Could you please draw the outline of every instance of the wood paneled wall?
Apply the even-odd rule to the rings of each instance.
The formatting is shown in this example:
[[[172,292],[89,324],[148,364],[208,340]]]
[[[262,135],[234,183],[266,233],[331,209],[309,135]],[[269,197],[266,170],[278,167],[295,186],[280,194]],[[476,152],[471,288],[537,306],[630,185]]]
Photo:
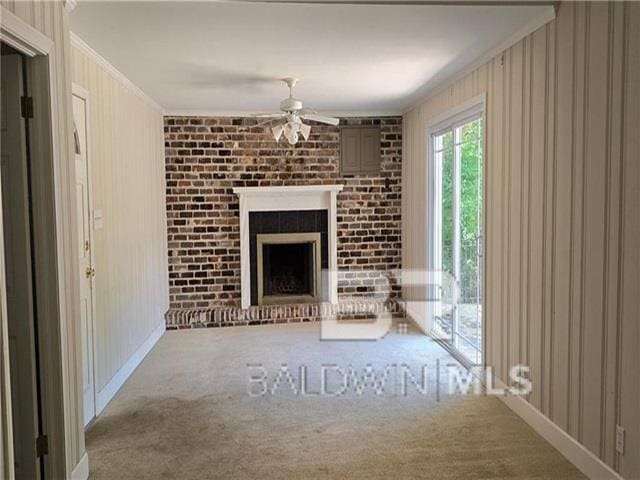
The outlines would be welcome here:
[[[84,431],[82,424],[82,399],[80,345],[79,302],[77,278],[77,229],[75,217],[76,192],[74,178],[74,162],[72,142],[71,85],[69,28],[69,17],[62,1],[16,0],[0,0],[1,6],[52,40],[54,45],[51,53],[56,69],[51,72],[53,132],[53,141],[59,189],[55,197],[61,202],[55,207],[63,228],[57,233],[62,245],[58,246],[64,254],[58,261],[60,285],[60,310],[63,363],[64,403],[64,435],[67,472],[69,476],[85,454]]]
[[[133,87],[111,73],[91,55],[72,43],[72,63],[73,81],[89,92],[89,155],[92,207],[103,211],[103,228],[93,230],[93,250],[95,258],[95,337],[96,386],[100,392],[157,327],[164,323],[164,315],[168,308],[168,277],[166,228],[163,116],[161,109],[139,94]]]
[[[427,243],[425,202],[427,183],[426,127],[430,119],[480,94],[486,93],[486,360],[503,380],[509,367],[518,363],[531,365],[534,389],[528,400],[532,405],[627,479],[640,477],[640,318],[640,159],[640,3],[575,3],[561,3],[557,18],[472,72],[441,90],[404,116],[403,255],[404,268],[425,268]],[[620,456],[615,450],[615,424],[626,428],[626,454]],[[403,292],[408,299],[419,299],[416,289]]]

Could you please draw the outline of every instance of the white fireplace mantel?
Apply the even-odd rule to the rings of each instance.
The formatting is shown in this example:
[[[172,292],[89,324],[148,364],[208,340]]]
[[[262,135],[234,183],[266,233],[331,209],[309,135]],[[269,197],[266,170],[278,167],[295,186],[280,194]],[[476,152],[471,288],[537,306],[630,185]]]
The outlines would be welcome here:
[[[324,209],[328,210],[328,260],[329,264],[328,285],[328,298],[330,303],[337,303],[338,299],[337,288],[337,194],[343,189],[344,185],[306,185],[301,186],[243,187],[237,187],[232,191],[239,196],[241,265],[241,305],[243,309],[249,308],[251,304],[249,217],[249,212],[264,211],[308,210]]]

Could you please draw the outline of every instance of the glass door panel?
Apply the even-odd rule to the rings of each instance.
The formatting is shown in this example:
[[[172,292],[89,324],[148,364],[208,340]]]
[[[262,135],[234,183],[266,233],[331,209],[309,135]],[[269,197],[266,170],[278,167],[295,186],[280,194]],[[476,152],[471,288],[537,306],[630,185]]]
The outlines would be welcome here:
[[[480,363],[482,358],[482,265],[483,171],[483,120],[479,117],[473,120],[453,126],[448,130],[432,137],[439,195],[438,220],[436,227],[440,229],[438,250],[436,254],[436,268],[440,268],[441,274],[440,291],[440,303],[434,322],[436,331],[473,364]]]
[[[440,211],[438,217],[440,225],[436,226],[440,231],[440,251],[438,252],[435,269],[439,270],[440,276],[439,308],[435,315],[434,327],[437,334],[448,341],[452,341],[453,329],[453,319],[455,312],[455,295],[453,244],[454,225],[453,220],[453,190],[452,179],[454,178],[453,131],[449,131],[434,137],[434,154],[438,172],[438,184]]]

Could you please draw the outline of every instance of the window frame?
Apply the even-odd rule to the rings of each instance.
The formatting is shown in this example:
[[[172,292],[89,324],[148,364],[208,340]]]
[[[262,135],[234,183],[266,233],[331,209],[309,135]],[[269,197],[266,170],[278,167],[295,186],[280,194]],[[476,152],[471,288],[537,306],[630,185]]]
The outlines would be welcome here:
[[[481,223],[482,235],[486,235],[486,194],[487,172],[486,139],[486,94],[481,94],[431,119],[427,124],[426,134],[427,150],[427,186],[426,193],[427,219],[425,223],[426,233],[426,266],[432,277],[437,279],[441,277],[442,266],[440,253],[442,224],[440,205],[442,190],[441,166],[438,162],[434,145],[435,138],[451,131],[454,136],[454,153],[455,151],[455,131],[457,127],[479,119],[483,121],[482,149],[483,153],[482,196],[483,205]],[[433,283],[427,285],[427,303],[430,307],[427,312],[427,329],[436,338],[441,337],[436,326],[435,317],[441,313],[440,297],[440,286]],[[486,259],[486,242],[482,239],[481,269],[480,290],[482,294],[481,307],[484,317],[486,310],[485,305]],[[482,343],[479,364],[484,366],[486,355],[486,320],[482,318]],[[470,364],[469,360],[456,350],[454,343],[450,343],[451,350],[463,363]]]

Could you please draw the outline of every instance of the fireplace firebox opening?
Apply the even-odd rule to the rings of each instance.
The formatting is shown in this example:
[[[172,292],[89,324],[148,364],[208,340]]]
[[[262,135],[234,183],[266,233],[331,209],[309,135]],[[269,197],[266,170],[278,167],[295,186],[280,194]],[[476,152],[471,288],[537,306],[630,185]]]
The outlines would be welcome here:
[[[257,234],[258,273],[258,301],[259,305],[274,304],[316,302],[320,299],[321,251],[321,233],[285,233],[281,234]]]

